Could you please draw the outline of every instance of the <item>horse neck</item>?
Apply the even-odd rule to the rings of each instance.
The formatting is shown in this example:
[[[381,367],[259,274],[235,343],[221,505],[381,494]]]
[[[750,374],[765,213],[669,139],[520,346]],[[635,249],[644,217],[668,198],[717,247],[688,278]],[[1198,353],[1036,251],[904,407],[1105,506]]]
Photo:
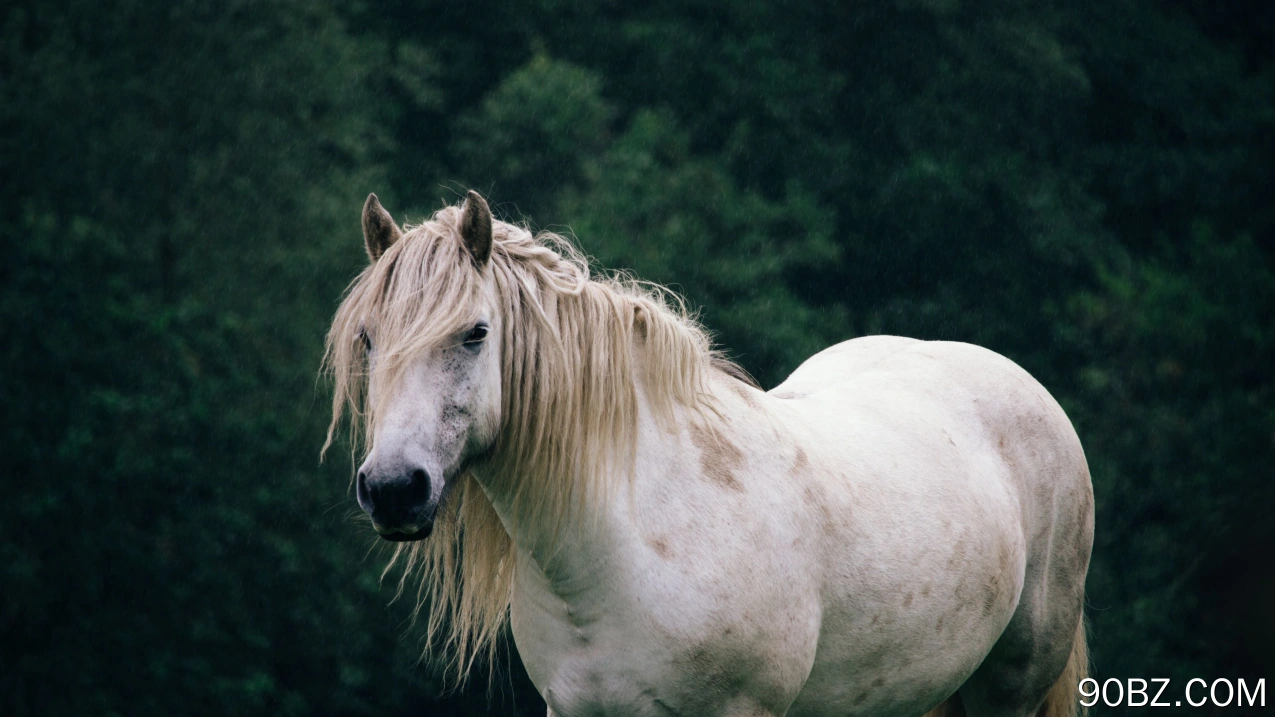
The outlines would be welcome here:
[[[538,523],[514,514],[513,492],[520,476],[515,465],[510,473],[512,480],[497,480],[495,475],[475,469],[475,475],[513,542],[518,555],[519,575],[528,567],[535,568],[557,593],[571,593],[596,580],[615,564],[633,532],[632,499],[636,491],[649,490],[650,467],[687,460],[674,455],[677,435],[689,418],[690,410],[679,406],[674,409],[673,424],[657,416],[644,390],[639,385],[636,451],[631,465],[614,465],[611,474],[591,483],[581,509],[569,512],[557,525]],[[500,456],[494,456],[492,464],[500,464]]]
[[[557,523],[539,522],[516,514],[512,492],[517,480],[494,480],[495,476],[476,469],[474,474],[513,543],[517,554],[518,574],[522,576],[529,566],[541,574],[540,579],[546,579],[556,592],[575,592],[574,582],[583,576],[594,575],[611,559],[619,516],[615,499],[618,492],[630,489],[623,475],[611,475],[597,482],[591,495],[586,496],[584,506],[562,516]]]
[[[639,390],[638,438],[632,474],[618,472],[599,483],[601,490],[589,497],[589,510],[568,516],[556,529],[512,516],[511,497],[488,487],[481,474],[476,474],[517,549],[517,577],[566,599],[596,591],[605,596],[607,577],[615,574],[652,526],[641,524],[652,516],[640,517],[635,511],[642,505],[649,511],[653,503],[679,500],[679,491],[687,489],[694,479],[688,472],[690,466],[700,466],[700,450],[690,428],[692,423],[711,434],[713,440],[732,437],[733,429],[714,409],[699,411],[675,406],[672,423],[656,415],[643,390]],[[708,384],[718,410],[728,412],[737,420],[760,409],[743,394],[753,390],[723,375],[713,375]],[[659,499],[652,498],[651,491],[658,492]]]

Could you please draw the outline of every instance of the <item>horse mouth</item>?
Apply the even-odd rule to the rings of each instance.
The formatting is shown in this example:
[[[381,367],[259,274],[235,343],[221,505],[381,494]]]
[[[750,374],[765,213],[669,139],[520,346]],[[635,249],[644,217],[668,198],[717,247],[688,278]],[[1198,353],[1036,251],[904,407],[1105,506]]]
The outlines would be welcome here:
[[[373,526],[378,535],[383,539],[392,542],[412,542],[422,540],[428,537],[432,533],[433,521],[423,526],[418,527],[394,528],[388,528],[375,524]]]

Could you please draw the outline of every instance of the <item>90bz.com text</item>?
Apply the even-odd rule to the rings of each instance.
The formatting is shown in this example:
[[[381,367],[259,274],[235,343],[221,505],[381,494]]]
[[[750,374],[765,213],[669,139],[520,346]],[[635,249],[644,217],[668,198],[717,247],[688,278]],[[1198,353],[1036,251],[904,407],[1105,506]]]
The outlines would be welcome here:
[[[1265,679],[1259,679],[1252,687],[1243,679],[1232,680],[1225,678],[1216,678],[1211,683],[1201,678],[1194,678],[1186,682],[1184,690],[1179,693],[1171,687],[1169,678],[1129,678],[1125,679],[1109,678],[1100,684],[1096,679],[1086,678],[1079,683],[1078,688],[1083,706],[1090,707],[1102,702],[1105,706],[1142,707],[1179,707],[1185,704],[1194,707],[1210,706],[1219,707],[1266,707]]]

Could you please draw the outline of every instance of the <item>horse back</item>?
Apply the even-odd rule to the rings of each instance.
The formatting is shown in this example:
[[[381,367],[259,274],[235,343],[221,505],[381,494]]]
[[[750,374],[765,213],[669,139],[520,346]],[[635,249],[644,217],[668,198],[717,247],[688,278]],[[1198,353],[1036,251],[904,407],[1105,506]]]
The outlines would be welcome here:
[[[978,346],[955,342],[930,342],[891,336],[871,336],[839,343],[811,357],[769,395],[791,405],[799,413],[830,428],[832,434],[844,428],[852,447],[856,430],[870,424],[898,433],[898,445],[913,444],[927,453],[936,445],[944,454],[954,448],[978,464],[990,462],[996,478],[1005,482],[1015,495],[1026,519],[1043,517],[1037,507],[1062,498],[1092,513],[1092,491],[1083,450],[1069,418],[1045,388],[1023,369],[1004,356]],[[957,445],[958,433],[966,445]]]

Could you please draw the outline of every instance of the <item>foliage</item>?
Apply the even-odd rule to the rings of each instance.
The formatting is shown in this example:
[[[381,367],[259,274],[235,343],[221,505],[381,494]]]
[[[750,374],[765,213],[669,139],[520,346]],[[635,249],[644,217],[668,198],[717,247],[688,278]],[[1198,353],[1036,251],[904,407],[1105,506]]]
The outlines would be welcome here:
[[[1037,375],[1068,409],[1088,451],[1098,499],[1098,538],[1089,586],[1094,663],[1099,676],[1270,676],[1274,583],[1259,559],[1275,546],[1268,508],[1275,500],[1275,327],[1275,64],[1267,6],[1175,1],[876,0],[858,3],[658,2],[624,5],[532,0],[510,3],[60,2],[21,1],[0,10],[0,326],[4,327],[0,428],[9,475],[0,512],[0,707],[6,714],[487,713],[484,684],[446,696],[378,578],[383,559],[348,493],[348,462],[316,465],[327,401],[315,377],[322,335],[340,292],[363,262],[357,209],[373,189],[396,215],[418,218],[472,185],[490,194],[499,214],[573,234],[600,265],[679,288],[730,352],[769,386],[823,345],[870,332],[977,342],[1006,354]],[[490,711],[543,714],[514,657],[502,669]]]

